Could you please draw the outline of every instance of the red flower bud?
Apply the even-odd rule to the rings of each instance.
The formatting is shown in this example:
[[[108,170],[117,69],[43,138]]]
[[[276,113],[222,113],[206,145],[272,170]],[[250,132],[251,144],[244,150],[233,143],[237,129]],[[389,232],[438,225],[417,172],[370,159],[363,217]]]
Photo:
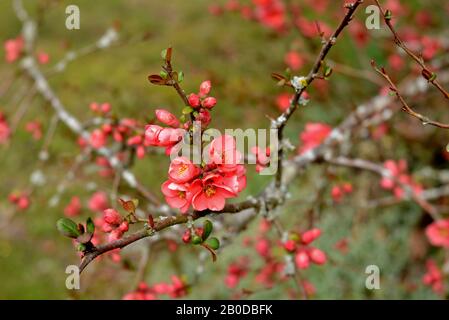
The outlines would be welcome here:
[[[182,240],[183,242],[187,244],[188,243],[190,243],[191,239],[191,234],[190,230],[186,230],[183,235]]]
[[[302,251],[301,251],[297,253],[295,257],[295,262],[298,268],[301,269],[306,269],[309,267],[310,261],[309,257],[306,252]]]
[[[324,252],[316,248],[312,248],[308,253],[309,253],[310,260],[316,264],[321,265],[325,263],[327,259],[327,258]]]
[[[208,95],[211,89],[211,81],[209,80],[202,82],[200,86],[199,95],[202,97],[204,97]]]
[[[207,97],[207,98],[203,100],[202,105],[204,107],[209,109],[213,108],[216,104],[217,102],[216,98],[212,97]]]
[[[108,209],[104,210],[103,214],[103,218],[106,223],[109,224],[114,225],[118,225],[120,224],[122,220],[120,215],[116,210],[109,208],[111,209]]]
[[[188,100],[190,106],[194,108],[196,108],[200,106],[200,97],[196,94],[193,93],[189,95]]]
[[[316,228],[314,228],[303,233],[301,237],[301,240],[303,244],[308,244],[312,242],[319,237],[321,233],[320,229]]]

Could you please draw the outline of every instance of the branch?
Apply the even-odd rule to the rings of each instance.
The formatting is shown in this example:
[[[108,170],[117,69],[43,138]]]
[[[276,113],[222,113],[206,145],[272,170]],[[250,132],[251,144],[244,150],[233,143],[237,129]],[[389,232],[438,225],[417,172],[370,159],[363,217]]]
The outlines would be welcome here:
[[[311,70],[305,80],[303,86],[295,88],[295,94],[288,109],[283,113],[273,122],[272,127],[278,130],[278,140],[281,144],[278,149],[278,169],[276,177],[276,187],[280,189],[282,182],[282,168],[283,148],[282,144],[283,136],[283,130],[289,119],[296,110],[298,105],[299,100],[302,94],[306,89],[314,80],[316,78],[324,60],[332,47],[336,42],[339,35],[352,19],[354,14],[358,7],[364,0],[358,0],[353,3],[347,4],[344,7],[348,10],[337,28],[328,40],[324,43],[320,52]]]
[[[409,49],[399,36],[393,26],[391,22],[391,12],[387,13],[381,6],[378,0],[375,1],[381,12],[384,20],[389,29],[393,35],[395,43],[411,58],[422,68],[422,75],[440,91],[446,99],[449,99],[449,94],[441,85],[436,78],[438,76],[428,68],[421,57],[418,57],[413,51]]]
[[[414,117],[418,119],[425,125],[430,125],[445,129],[449,129],[449,124],[447,124],[432,120],[429,118],[413,110],[407,103],[403,97],[394,83],[386,72],[384,68],[379,69],[375,64],[374,60],[371,60],[371,64],[375,71],[385,79],[389,84],[390,88],[395,94],[398,99],[401,103],[403,108],[402,109],[409,114]]]

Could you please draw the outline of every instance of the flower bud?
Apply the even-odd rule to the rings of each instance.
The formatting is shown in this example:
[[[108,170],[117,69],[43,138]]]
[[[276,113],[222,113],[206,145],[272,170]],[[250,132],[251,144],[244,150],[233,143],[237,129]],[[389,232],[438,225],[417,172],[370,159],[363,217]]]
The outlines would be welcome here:
[[[308,253],[309,253],[310,260],[316,264],[320,265],[324,264],[327,260],[327,258],[324,252],[316,248],[312,248]]]
[[[111,209],[108,209],[104,210],[103,214],[103,218],[106,223],[112,225],[118,225],[120,224],[122,220],[120,215],[116,210],[109,208]]]
[[[208,95],[211,89],[211,81],[209,80],[202,82],[200,86],[199,95],[202,97],[204,97]]]
[[[295,259],[296,266],[300,269],[306,269],[308,268],[310,264],[310,260],[309,257],[306,252],[302,251],[301,251],[296,254]]]
[[[166,110],[162,109],[157,109],[155,112],[157,119],[161,122],[169,126],[174,127],[179,127],[179,120],[171,113]]]
[[[200,106],[200,99],[198,95],[193,93],[189,95],[188,100],[190,106],[194,108],[196,108]]]
[[[213,108],[216,104],[217,102],[216,98],[212,97],[207,97],[207,98],[203,100],[202,105],[204,107],[209,109]]]

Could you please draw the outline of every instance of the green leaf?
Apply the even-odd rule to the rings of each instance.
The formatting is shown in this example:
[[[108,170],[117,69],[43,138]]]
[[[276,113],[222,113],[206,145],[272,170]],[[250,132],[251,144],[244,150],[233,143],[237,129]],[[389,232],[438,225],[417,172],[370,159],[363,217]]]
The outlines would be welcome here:
[[[203,233],[202,237],[203,241],[207,239],[211,233],[213,229],[213,225],[211,221],[209,220],[205,220],[203,223]]]
[[[186,115],[189,114],[195,110],[191,107],[187,106],[188,107],[184,107],[182,110],[182,113]]]
[[[95,225],[92,219],[89,217],[86,221],[86,229],[88,233],[94,234],[95,230]]]
[[[163,60],[165,60],[167,55],[167,49],[165,49],[161,51],[161,56]]]
[[[78,226],[75,222],[70,219],[66,218],[62,218],[57,221],[56,225],[59,232],[64,236],[72,238],[76,238],[81,235],[80,231],[78,230]]]
[[[160,76],[164,79],[166,79],[168,75],[169,74],[165,71],[160,71]]]
[[[178,82],[180,83],[182,82],[184,78],[184,74],[183,71],[179,71],[178,76]]]
[[[214,237],[213,237],[209,239],[205,242],[211,249],[215,250],[219,249],[220,245],[220,243],[218,239]]]

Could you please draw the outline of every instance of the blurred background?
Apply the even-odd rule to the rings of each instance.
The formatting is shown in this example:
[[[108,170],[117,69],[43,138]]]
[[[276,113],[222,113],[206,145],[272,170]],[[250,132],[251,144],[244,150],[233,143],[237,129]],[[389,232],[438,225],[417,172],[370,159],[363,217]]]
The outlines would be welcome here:
[[[342,1],[317,1],[296,0],[280,1],[285,8],[293,4],[302,22],[297,29],[285,29],[274,20],[258,20],[256,9],[263,1],[217,1],[195,0],[149,1],[28,0],[23,3],[39,27],[34,51],[42,58],[41,68],[55,92],[67,109],[83,123],[93,118],[88,106],[93,101],[110,103],[117,118],[151,119],[155,108],[163,107],[178,115],[184,106],[172,88],[150,86],[147,76],[160,70],[162,49],[173,46],[173,65],[185,74],[183,85],[186,92],[196,92],[202,80],[211,79],[213,86],[211,94],[219,100],[213,112],[213,128],[269,128],[269,118],[279,115],[286,89],[278,87],[270,76],[272,72],[284,73],[287,67],[295,74],[307,74],[320,47],[320,40],[313,28],[316,18],[323,24],[323,30],[334,30],[343,14]],[[260,233],[258,218],[228,246],[220,251],[217,263],[204,259],[204,270],[198,279],[199,249],[180,244],[173,253],[173,243],[164,241],[152,246],[144,274],[138,273],[143,241],[123,250],[119,264],[104,258],[91,264],[81,279],[81,290],[67,290],[65,268],[80,261],[71,242],[57,233],[55,223],[73,197],[79,197],[81,205],[78,221],[97,215],[89,209],[89,200],[97,190],[110,194],[114,187],[114,177],[102,177],[94,158],[73,169],[80,151],[76,136],[62,123],[52,125],[54,110],[33,88],[33,84],[21,70],[19,61],[8,63],[3,50],[0,54],[0,111],[10,124],[10,137],[0,147],[0,299],[120,299],[142,280],[150,284],[160,281],[169,282],[172,274],[184,276],[187,282],[196,281],[185,298],[214,299],[240,297],[255,299],[286,299],[291,297],[291,283],[280,281],[272,287],[259,284],[256,276],[264,262],[248,242]],[[318,164],[309,167],[293,184],[291,201],[282,208],[282,222],[303,230],[308,226],[308,217],[313,210],[323,234],[316,243],[330,258],[326,265],[305,270],[303,275],[315,288],[314,299],[397,299],[401,298],[424,299],[441,297],[422,284],[426,258],[444,261],[444,251],[430,247],[423,231],[431,221],[418,205],[408,201],[368,209],[363,203],[391,195],[379,187],[379,178],[373,174]],[[419,76],[419,71],[398,52],[385,29],[366,31],[364,7],[372,2],[367,0],[357,14],[354,25],[347,30],[328,56],[336,65],[330,81],[321,81],[308,91],[312,101],[293,116],[285,134],[295,146],[300,144],[299,135],[310,121],[336,126],[357,106],[380,94],[385,85],[369,66],[371,58],[389,68],[396,82]],[[449,138],[447,131],[424,126],[404,113],[397,113],[387,125],[370,129],[353,140],[350,154],[380,163],[388,159],[405,159],[414,178],[428,188],[442,185],[442,173],[429,178],[428,170],[449,170],[445,149]],[[397,28],[420,45],[423,41],[435,49],[427,54],[429,61],[448,59],[443,39],[447,40],[449,7],[445,1],[404,1],[387,1],[395,14]],[[142,183],[162,200],[160,185],[165,179],[169,161],[165,155],[150,155],[136,161],[132,170]],[[63,72],[54,72],[54,66],[71,50],[78,50],[96,42],[111,26],[119,33],[119,41],[107,48],[82,55],[68,64]],[[418,109],[441,121],[449,121],[449,113],[440,94],[432,88],[427,95],[412,98]],[[22,25],[14,13],[11,1],[3,0],[0,4],[0,39],[3,43],[20,35]],[[235,289],[225,286],[228,265],[246,255],[250,260],[248,272]],[[261,191],[271,178],[255,174],[254,166],[248,166],[248,186],[241,198]],[[381,290],[366,290],[365,285],[365,267],[373,263],[381,268]],[[80,7],[81,21],[80,30],[67,30],[65,8],[72,3]],[[331,197],[332,185],[350,181],[355,191],[337,205]],[[30,202],[24,211],[7,199],[14,192],[27,194]],[[134,198],[139,196],[124,183],[119,186],[119,193]],[[440,206],[449,205],[449,197],[437,200]],[[280,20],[296,19],[283,11]],[[48,157],[43,162],[42,150]]]

